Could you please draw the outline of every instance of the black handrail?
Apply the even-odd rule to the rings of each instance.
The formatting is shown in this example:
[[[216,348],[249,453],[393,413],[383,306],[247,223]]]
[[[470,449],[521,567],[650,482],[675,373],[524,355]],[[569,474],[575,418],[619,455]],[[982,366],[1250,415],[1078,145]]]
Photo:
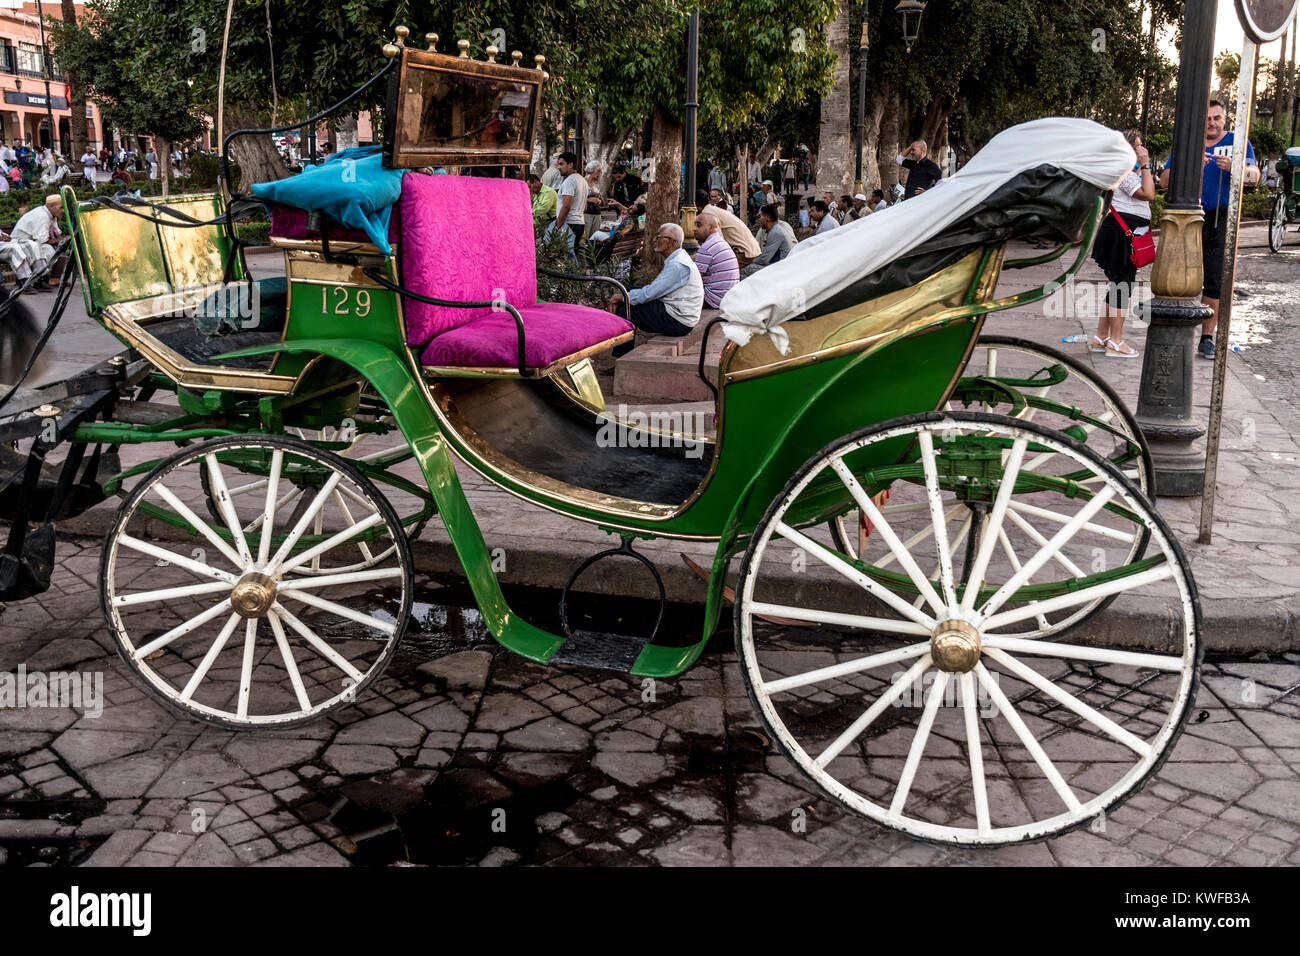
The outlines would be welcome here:
[[[717,316],[707,323],[701,342],[698,372],[700,378],[713,393],[715,405],[719,397],[718,390],[705,374],[705,362],[708,340],[714,326],[725,320],[723,316]]]
[[[517,328],[517,368],[521,377],[529,377],[525,359],[525,331],[522,318],[516,308],[503,301],[467,301],[442,299],[425,296],[412,291],[392,282],[375,268],[367,267],[361,270],[365,276],[388,290],[423,303],[437,306],[455,308],[504,308],[512,316]]]

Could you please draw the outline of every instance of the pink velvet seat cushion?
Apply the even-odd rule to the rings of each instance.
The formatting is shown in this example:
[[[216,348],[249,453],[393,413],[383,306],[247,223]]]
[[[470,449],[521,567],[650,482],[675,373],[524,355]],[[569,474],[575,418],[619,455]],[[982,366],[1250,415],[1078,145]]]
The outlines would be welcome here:
[[[634,327],[621,317],[590,307],[561,303],[547,303],[518,308],[525,327],[525,363],[528,368],[543,368],[560,359],[632,331]],[[423,351],[422,361],[425,366],[459,367],[515,368],[517,364],[517,327],[510,313],[502,311],[483,315],[464,325],[436,336]]]
[[[466,301],[505,301],[519,309],[537,302],[535,248],[530,194],[523,180],[409,173],[403,177],[399,205],[401,228],[399,251],[402,285],[428,297]],[[490,308],[468,309],[435,306],[408,299],[403,303],[408,343],[421,346],[443,334],[492,313]]]

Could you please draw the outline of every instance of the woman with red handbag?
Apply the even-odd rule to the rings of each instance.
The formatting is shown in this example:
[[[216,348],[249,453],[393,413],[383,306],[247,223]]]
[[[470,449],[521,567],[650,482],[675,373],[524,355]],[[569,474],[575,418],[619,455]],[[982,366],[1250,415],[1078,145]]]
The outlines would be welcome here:
[[[1137,358],[1138,352],[1122,340],[1122,329],[1129,307],[1138,268],[1149,264],[1154,256],[1154,246],[1150,233],[1151,214],[1149,200],[1155,196],[1155,185],[1150,159],[1137,131],[1127,131],[1124,136],[1134,151],[1136,160],[1133,169],[1114,189],[1110,210],[1099,230],[1091,255],[1108,279],[1107,306],[1100,317],[1097,332],[1089,343],[1089,351],[1119,358]]]

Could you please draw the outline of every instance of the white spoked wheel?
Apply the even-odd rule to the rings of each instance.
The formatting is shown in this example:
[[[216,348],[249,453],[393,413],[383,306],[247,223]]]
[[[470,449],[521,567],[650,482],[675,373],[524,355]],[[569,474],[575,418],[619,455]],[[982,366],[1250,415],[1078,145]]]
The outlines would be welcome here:
[[[387,468],[412,456],[409,447],[399,434],[395,441],[363,431],[349,430],[336,426],[327,426],[319,429],[291,428],[290,433],[305,441],[319,446],[323,444],[334,454],[357,463],[383,480],[382,490],[397,511],[409,539],[417,538],[432,510],[427,490],[414,485],[400,476],[387,474]],[[228,492],[237,503],[241,503],[246,495],[250,501],[259,501],[265,495],[268,482],[266,462],[259,459],[250,463],[248,472],[231,479]],[[330,573],[358,570],[379,566],[391,553],[392,543],[377,551],[366,540],[356,540],[354,562],[331,569]],[[335,490],[332,503],[346,516],[352,507],[344,491]],[[306,489],[302,484],[286,489],[281,507],[289,506]],[[319,556],[302,569],[303,574],[322,574]],[[320,514],[311,532],[322,534],[324,517]],[[210,517],[220,520],[220,515],[209,507]]]
[[[737,651],[751,700],[779,747],[824,793],[855,813],[922,839],[955,844],[998,845],[1042,839],[1097,821],[1158,770],[1181,732],[1195,691],[1201,651],[1199,602],[1182,550],[1147,499],[1118,470],[1088,448],[1039,425],[988,414],[961,412],[911,416],[858,432],[827,447],[807,463],[772,504],[751,539],[740,573],[735,608]],[[847,498],[867,514],[883,550],[861,560],[833,548],[821,516]],[[1113,596],[1128,616],[1107,627],[1114,610],[1061,638],[1050,617]],[[1084,484],[1023,470],[1026,463],[1047,450],[1100,479]],[[919,506],[887,515],[877,503],[883,490],[922,488]],[[965,517],[945,511],[944,492],[959,495]],[[1152,554],[1132,554],[1132,540],[1148,531]],[[792,555],[804,555],[807,571],[791,574]]]
[[[950,412],[969,410],[1008,414],[1018,393],[1017,421],[1032,421],[1062,432],[1088,446],[1121,470],[1147,497],[1153,497],[1154,471],[1150,455],[1138,424],[1121,397],[1091,369],[1061,352],[1027,340],[993,335],[980,337],[973,350],[955,399],[947,404]],[[869,559],[874,552],[888,561],[885,543],[872,540],[873,525],[864,513],[856,507],[832,520],[832,530],[841,552]],[[903,528],[913,523],[922,537],[932,532],[928,522],[915,520],[928,509],[922,487],[903,485],[892,486],[875,501],[886,518]],[[1096,485],[1102,477],[1045,448],[1028,456],[1020,469],[1077,481],[1086,486]],[[950,517],[954,551],[968,536],[971,513],[956,491],[942,491],[943,512]],[[1056,633],[1072,627],[1105,608],[1112,597],[1050,615]],[[1125,563],[1140,555],[1148,542],[1145,528],[1132,537]],[[1010,520],[1021,523],[1020,507],[1014,507]],[[984,382],[1001,383],[986,388]],[[897,517],[911,512],[910,519]]]
[[[106,538],[101,560],[101,596],[105,615],[121,655],[155,695],[187,715],[235,729],[294,726],[351,703],[387,666],[405,630],[412,598],[413,574],[409,545],[393,507],[351,463],[301,440],[278,436],[251,435],[217,439],[187,447],[159,464],[125,499]],[[266,475],[260,494],[230,492],[264,463]],[[368,547],[365,567],[358,567],[358,547]]]
[[[1287,223],[1287,206],[1285,194],[1279,192],[1274,199],[1269,220],[1269,245],[1272,252],[1280,252],[1285,240],[1285,231]]]

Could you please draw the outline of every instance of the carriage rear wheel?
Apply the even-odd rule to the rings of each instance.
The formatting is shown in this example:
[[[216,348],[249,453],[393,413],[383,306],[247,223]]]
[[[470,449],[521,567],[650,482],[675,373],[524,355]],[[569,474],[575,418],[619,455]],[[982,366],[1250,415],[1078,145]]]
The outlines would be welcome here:
[[[1047,426],[1081,442],[1119,468],[1149,498],[1154,497],[1154,467],[1147,444],[1136,419],[1121,396],[1089,366],[1057,350],[1031,341],[1008,336],[983,335],[976,341],[962,379],[947,406],[949,411],[970,410],[1002,414]],[[877,497],[876,505],[912,545],[932,532],[926,516],[925,492],[920,486],[897,483]],[[873,525],[858,507],[832,520],[831,530],[840,552],[864,559],[888,560],[888,545],[872,537]],[[1045,449],[1029,456],[1020,469],[1093,484],[1103,479],[1069,459]],[[943,510],[950,524],[955,548],[968,539],[973,514],[961,490],[942,490]],[[1113,596],[1049,616],[1057,633],[1078,625],[1113,601]],[[1147,546],[1145,530],[1132,540],[1126,559],[1131,560]],[[1021,516],[1013,511],[1009,520],[1019,523]]]
[[[842,438],[811,458],[774,501],[753,535],[741,568],[735,610],[737,650],[750,698],[777,745],[819,789],[851,811],[922,839],[969,845],[999,845],[1042,839],[1099,820],[1158,770],[1180,734],[1195,692],[1201,650],[1199,601],[1182,551],[1151,503],[1119,470],[1089,448],[1038,424],[983,413],[953,412],[899,418]],[[886,557],[856,560],[827,546],[818,511],[835,494],[851,499],[869,516]],[[931,533],[912,542],[875,501],[881,490],[901,483],[926,489],[920,508]],[[1101,615],[1062,639],[1051,617],[1114,594],[1128,616]],[[973,512],[965,549],[957,543],[942,504],[945,491],[984,500]],[[1026,463],[1048,451],[1098,479],[1087,484],[1026,470]],[[802,552],[821,578],[791,573],[791,550]],[[1149,528],[1152,554],[1130,551]]]
[[[295,726],[346,705],[381,674],[394,653],[409,618],[413,587],[410,545],[392,505],[352,463],[305,441],[281,436],[250,435],[216,439],[185,448],[159,464],[125,499],[107,536],[101,559],[101,596],[105,615],[122,657],[153,694],[184,714],[235,729]],[[269,471],[258,493],[231,494],[247,478],[247,462],[267,459]]]
[[[1288,220],[1286,194],[1279,192],[1274,198],[1269,221],[1269,245],[1272,252],[1280,252],[1285,240],[1285,232]]]

